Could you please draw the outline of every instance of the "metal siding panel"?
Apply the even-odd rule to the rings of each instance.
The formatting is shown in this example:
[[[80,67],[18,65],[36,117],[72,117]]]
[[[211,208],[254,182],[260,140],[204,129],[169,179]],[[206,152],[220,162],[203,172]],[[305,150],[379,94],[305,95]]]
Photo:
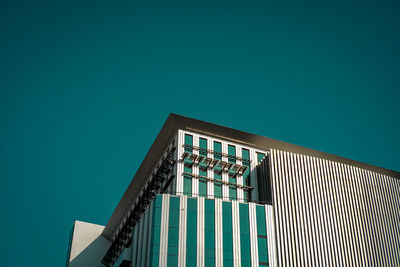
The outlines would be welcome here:
[[[277,156],[277,151],[272,149],[271,154],[271,181],[273,185],[272,187],[274,191],[273,194],[273,199],[274,217],[274,223],[276,231],[276,235],[275,238],[277,250],[276,251],[277,260],[276,264],[278,267],[280,261],[279,258],[282,258],[281,239],[282,240],[280,227],[282,226],[282,222],[279,208],[281,201],[280,199],[282,196],[281,192],[280,179]]]
[[[277,265],[276,252],[276,244],[275,242],[276,238],[275,233],[274,216],[273,207],[269,205],[265,205],[266,219],[267,232],[268,244],[269,267],[275,267],[279,265]]]
[[[199,179],[197,178],[192,178],[192,195],[193,197],[197,197],[199,193]],[[197,134],[193,134],[193,146],[199,147],[199,137]],[[199,173],[199,165],[197,164],[193,164],[192,167],[192,173],[196,175],[200,174]],[[198,150],[197,152],[198,156],[200,154]],[[196,154],[195,152],[194,154]]]
[[[384,255],[384,261],[386,266],[391,266],[389,260],[388,256],[390,249],[388,245],[388,236],[387,227],[388,220],[386,212],[385,198],[386,192],[384,192],[382,177],[378,174],[375,174],[376,176],[378,188],[379,202],[381,223],[381,227],[382,249],[381,253],[385,254]]]
[[[400,217],[399,215],[400,211],[399,202],[399,197],[400,195],[396,187],[398,180],[391,178],[390,181],[392,194],[391,195],[392,202],[394,214],[393,212],[393,219],[392,226],[394,230],[394,243],[395,253],[394,257],[396,262],[400,262],[400,226],[398,222],[400,221]]]
[[[345,249],[344,239],[343,226],[343,211],[342,204],[341,189],[339,179],[338,167],[336,162],[330,162],[331,164],[332,173],[334,181],[335,199],[336,209],[334,214],[336,215],[336,221],[338,225],[337,230],[338,228],[337,236],[338,236],[337,240],[339,261],[340,265],[338,266],[345,266],[347,259],[346,260]]]
[[[309,225],[307,236],[308,243],[307,245],[307,249],[310,255],[309,260],[310,258],[310,265],[313,266],[317,266],[317,259],[316,250],[314,247],[315,234],[314,225],[314,208],[313,204],[314,202],[312,196],[312,191],[311,174],[309,166],[309,157],[305,156],[303,158],[304,162],[303,162],[305,170],[306,192],[307,198],[306,202],[307,208],[308,227]]]
[[[204,203],[205,199],[203,197],[199,197],[197,203],[197,267],[204,267],[204,259],[205,257],[204,252],[204,248],[205,228],[205,214]]]
[[[180,130],[178,132],[178,140],[177,147],[178,159],[179,159],[177,163],[177,172],[176,179],[177,183],[176,188],[177,194],[179,195],[183,194],[183,174],[182,176],[183,170],[183,165],[184,165],[183,161],[180,160],[180,158],[183,152],[184,137],[184,133]]]
[[[362,199],[363,217],[363,226],[364,232],[363,234],[365,238],[366,236],[365,255],[365,259],[366,263],[369,267],[373,265],[373,261],[372,252],[373,254],[372,243],[371,228],[371,224],[370,209],[371,207],[369,195],[369,189],[368,184],[369,182],[368,177],[365,170],[361,169],[358,169],[358,171],[361,183],[361,187],[360,187]]]
[[[381,217],[381,205],[380,201],[378,180],[375,173],[371,172],[373,181],[375,202],[376,218],[375,223],[377,227],[377,231],[375,237],[376,239],[377,237],[378,245],[377,243],[378,247],[375,250],[379,257],[379,260],[380,264],[385,263],[384,255],[383,254],[384,248],[383,239],[382,241],[383,234],[382,225],[383,221]]]
[[[361,266],[383,264],[391,266],[399,262],[399,243],[400,229],[398,225],[399,217],[399,182],[389,177],[340,163],[280,151],[272,150],[270,154],[271,178],[273,193],[273,205],[276,239],[276,253],[278,262],[284,266],[303,266],[306,261],[308,266]]]
[[[163,193],[162,198],[162,213],[161,220],[160,241],[160,249],[159,266],[167,266],[168,245],[168,236],[169,216],[169,195]]]
[[[215,242],[216,262],[215,266],[218,267],[223,267],[223,239],[222,210],[222,200],[220,199],[215,199]]]
[[[308,201],[309,200],[308,195],[309,195],[308,190],[308,179],[307,174],[305,170],[305,160],[303,155],[299,155],[298,160],[301,173],[300,175],[302,179],[302,185],[301,196],[302,200],[303,218],[303,228],[304,226],[303,233],[303,245],[305,261],[305,265],[312,265],[311,253],[310,246],[310,234],[309,230],[310,224],[310,209]]]
[[[258,188],[258,183],[256,167],[258,163],[257,159],[257,155],[254,149],[249,149],[250,159],[251,160],[250,167],[250,183],[253,188]],[[257,200],[258,198],[258,190],[254,190],[251,192],[251,196],[252,200]]]
[[[400,262],[400,224],[398,223],[400,220],[400,207],[399,202],[400,192],[398,185],[400,184],[400,180],[399,180],[392,178],[390,180],[391,184],[392,194],[391,193],[392,198],[392,202],[394,213],[393,225],[395,234],[394,237],[395,256],[396,262]]]
[[[363,259],[361,257],[361,249],[360,238],[361,240],[360,234],[359,236],[360,231],[358,223],[360,219],[359,220],[358,214],[359,210],[357,204],[358,204],[355,186],[355,178],[353,173],[352,166],[347,165],[349,176],[350,195],[352,204],[351,207],[352,213],[351,211],[352,216],[353,234],[352,232],[353,247],[355,259],[355,265],[362,266]]]
[[[337,217],[338,210],[336,188],[337,190],[336,182],[334,178],[334,172],[332,162],[325,160],[324,161],[326,165],[326,169],[328,174],[327,180],[329,189],[330,199],[330,214],[332,222],[332,242],[333,244],[335,257],[334,258],[334,266],[342,266],[342,262],[339,239],[339,234],[338,215]]]
[[[300,221],[298,210],[298,205],[299,203],[297,197],[297,183],[296,179],[295,170],[296,165],[293,160],[293,153],[288,153],[288,163],[290,167],[289,183],[291,184],[291,198],[292,216],[293,222],[294,242],[294,265],[296,266],[301,264],[300,257],[301,252],[302,250],[300,245],[299,247],[299,219]]]
[[[186,265],[186,244],[187,224],[187,196],[182,196],[180,197],[180,201],[179,222],[179,231],[178,252],[178,266],[181,267],[185,267]]]
[[[388,261],[391,266],[395,266],[394,255],[395,253],[393,243],[393,239],[394,233],[392,230],[392,225],[394,222],[393,218],[393,214],[392,205],[390,199],[391,192],[390,191],[390,184],[388,177],[380,174],[381,178],[384,182],[383,184],[383,188],[385,200],[385,205],[386,221],[389,223],[386,223],[387,242],[390,253],[388,253]]]
[[[298,156],[296,153],[291,156],[293,157],[294,175],[296,183],[296,188],[295,192],[297,193],[296,197],[297,211],[298,238],[298,245],[300,249],[299,258],[299,265],[303,266],[307,265],[305,246],[305,230],[304,217],[305,219],[304,208],[303,194],[304,190],[303,187],[304,183],[303,182],[303,178],[301,175],[301,171]]]
[[[238,188],[237,191],[237,197],[240,202],[244,202],[244,190],[240,188]],[[239,185],[243,185],[244,181],[243,180],[243,175],[237,175],[237,182]],[[241,158],[242,156],[242,151],[241,147],[235,146],[236,148],[236,155]],[[242,161],[241,160],[237,160],[236,164],[243,165]]]
[[[311,249],[315,251],[315,266],[323,266],[322,261],[321,253],[321,249],[319,245],[319,238],[320,234],[319,223],[319,218],[318,203],[315,190],[316,185],[315,184],[315,174],[313,158],[311,157],[307,157],[308,159],[308,166],[310,174],[310,197],[312,205],[312,209],[313,211],[311,217],[312,215],[313,223],[312,222],[313,230],[313,242],[311,248]]]
[[[286,266],[286,252],[285,248],[286,244],[285,235],[285,226],[284,215],[282,214],[284,207],[284,194],[283,187],[282,182],[283,184],[283,179],[281,159],[281,155],[280,151],[276,151],[276,162],[278,170],[277,171],[277,184],[279,189],[277,192],[277,199],[279,204],[280,205],[276,207],[277,213],[276,213],[279,218],[279,223],[277,220],[277,228],[279,231],[279,236],[277,237],[278,247],[279,251],[278,258],[279,265]]]
[[[294,234],[292,216],[292,201],[290,183],[289,179],[290,173],[288,161],[288,154],[287,152],[283,152],[283,159],[285,171],[284,179],[285,179],[286,198],[287,202],[286,216],[288,224],[286,225],[288,226],[287,233],[288,235],[286,241],[288,244],[288,264],[290,265],[294,265],[294,260],[295,262],[294,255]]]
[[[355,250],[356,250],[354,242],[355,238],[354,234],[355,230],[354,228],[353,207],[353,202],[352,198],[350,185],[351,181],[351,178],[348,171],[348,165],[342,165],[343,169],[344,178],[345,184],[345,192],[347,212],[346,214],[347,216],[348,243],[348,247],[351,257],[351,265],[354,266],[358,260],[357,261]]]
[[[324,208],[322,198],[323,198],[322,193],[322,189],[320,169],[319,159],[315,158],[313,158],[313,160],[315,168],[315,190],[317,201],[317,206],[319,226],[319,233],[318,240],[319,246],[321,249],[321,257],[323,266],[329,266],[328,259],[327,246],[327,242],[326,244],[327,239],[325,231],[326,229],[324,217]]]
[[[395,235],[394,229],[393,227],[395,223],[394,216],[395,211],[393,209],[393,205],[391,199],[392,192],[391,191],[390,181],[390,177],[386,176],[387,175],[382,175],[385,181],[385,195],[386,199],[387,211],[388,218],[391,222],[387,224],[389,238],[388,240],[391,252],[388,256],[391,264],[392,266],[396,264],[395,255],[396,253],[394,237]]]
[[[352,263],[352,258],[349,250],[348,235],[348,228],[349,230],[347,215],[348,213],[346,197],[345,178],[343,167],[341,163],[338,163],[337,166],[338,175],[340,199],[341,205],[341,211],[342,211],[341,215],[342,233],[344,258],[344,264],[347,265],[351,265]]]
[[[233,243],[233,259],[234,267],[240,267],[241,265],[241,258],[240,237],[240,230],[239,209],[239,202],[235,201],[232,201],[232,223]]]
[[[362,181],[357,168],[351,167],[351,171],[354,181],[353,188],[356,202],[357,218],[355,222],[356,223],[357,235],[359,251],[359,266],[366,266],[367,264],[366,260],[367,260],[366,252],[367,248],[366,249],[365,230],[364,214],[363,203],[363,197],[361,193],[361,186],[360,184]]]
[[[377,265],[379,261],[379,256],[377,252],[378,247],[377,232],[377,227],[375,221],[376,223],[376,215],[375,192],[374,185],[373,181],[372,172],[366,171],[364,170],[365,173],[368,181],[367,183],[368,191],[368,196],[370,216],[371,228],[370,238],[371,242],[372,249],[370,250],[374,253],[372,253],[373,266]]]
[[[228,185],[224,184],[223,183],[222,188],[223,200],[229,200],[229,189]],[[226,142],[222,142],[222,152],[223,154],[227,154],[228,152],[228,145]],[[222,180],[225,182],[229,182],[229,178],[228,173],[227,173],[223,171],[222,174]],[[227,161],[227,159],[224,159],[224,156],[222,156],[222,160]]]
[[[258,252],[257,231],[256,211],[256,207],[254,203],[249,203],[249,216],[250,236],[251,257],[251,265],[254,267],[258,267],[259,265],[258,256]]]
[[[180,156],[178,148],[179,146],[178,139],[179,141],[179,134],[176,134],[175,138],[174,139],[174,143],[177,149],[176,149],[174,153],[175,155],[175,159],[176,163],[173,169],[173,175],[175,175],[175,180],[174,178],[172,182],[171,191],[170,189],[171,194],[176,194],[176,192],[180,192],[177,189],[177,181],[178,173],[179,159]]]
[[[328,192],[329,192],[326,182],[327,175],[326,171],[326,167],[322,159],[318,159],[319,170],[319,175],[321,190],[321,200],[323,219],[324,223],[323,224],[323,229],[326,241],[325,245],[326,249],[327,259],[327,266],[334,266],[334,254],[332,244],[333,243],[332,236],[333,234],[331,228],[331,222],[329,204],[330,200]]]
[[[282,203],[281,210],[283,225],[282,223],[283,236],[284,248],[284,252],[282,256],[282,265],[287,267],[290,263],[289,240],[289,223],[287,215],[288,207],[288,202],[287,204],[288,198],[288,194],[286,188],[286,173],[285,162],[284,153],[280,151],[279,154],[281,173],[280,179],[282,188]]]
[[[207,192],[208,198],[214,198],[214,183],[210,181],[208,181],[207,184],[208,185]],[[207,142],[207,144],[210,149],[210,150],[214,150],[213,138],[209,138]],[[211,170],[209,167],[207,170],[208,177],[214,177],[212,168]],[[209,152],[207,153],[209,158],[213,158],[213,154]]]

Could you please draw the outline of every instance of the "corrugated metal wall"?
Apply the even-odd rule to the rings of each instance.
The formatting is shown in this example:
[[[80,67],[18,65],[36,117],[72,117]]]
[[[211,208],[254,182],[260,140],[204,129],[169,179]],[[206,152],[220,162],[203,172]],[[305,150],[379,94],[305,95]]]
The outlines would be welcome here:
[[[280,151],[272,150],[269,157],[271,166],[271,179],[272,183],[277,247],[277,254],[279,266],[400,266],[400,181],[394,178],[348,165],[317,158]]]

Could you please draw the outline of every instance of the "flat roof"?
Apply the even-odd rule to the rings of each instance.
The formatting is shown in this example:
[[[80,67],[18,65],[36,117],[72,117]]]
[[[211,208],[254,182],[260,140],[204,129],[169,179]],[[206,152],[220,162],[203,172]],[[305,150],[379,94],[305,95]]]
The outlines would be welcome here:
[[[342,163],[379,173],[400,179],[400,172],[395,171],[383,168],[346,158],[304,147],[269,138],[226,127],[171,113],[164,124],[136,173],[109,220],[102,234],[102,235],[111,240],[120,223],[128,211],[147,182],[147,178],[149,177],[161,158],[165,150],[175,136],[178,130],[185,130],[211,136],[260,149],[261,150],[275,149],[311,156]]]

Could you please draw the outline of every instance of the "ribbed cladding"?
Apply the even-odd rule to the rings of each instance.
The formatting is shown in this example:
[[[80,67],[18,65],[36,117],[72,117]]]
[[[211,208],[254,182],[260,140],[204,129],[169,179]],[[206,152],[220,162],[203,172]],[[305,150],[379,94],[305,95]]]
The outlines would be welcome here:
[[[400,188],[400,181],[396,178],[337,162],[272,149],[269,159],[271,170],[271,180],[273,187],[273,202],[277,251],[278,266],[397,266],[400,262],[400,208],[399,204]]]
[[[258,192],[258,199],[261,203],[272,204],[272,193],[271,186],[269,160],[270,155],[266,155],[262,161],[257,165],[257,170]]]

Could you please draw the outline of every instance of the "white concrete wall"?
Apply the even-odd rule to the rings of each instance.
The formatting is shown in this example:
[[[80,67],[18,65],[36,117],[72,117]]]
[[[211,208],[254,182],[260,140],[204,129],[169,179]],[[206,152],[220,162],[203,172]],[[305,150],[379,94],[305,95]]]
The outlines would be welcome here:
[[[104,226],[88,223],[80,221],[75,221],[73,230],[71,246],[69,258],[69,267],[85,267],[89,266],[94,267],[103,267],[104,265],[100,262],[110,245],[110,242],[104,237],[101,234],[104,228]]]

